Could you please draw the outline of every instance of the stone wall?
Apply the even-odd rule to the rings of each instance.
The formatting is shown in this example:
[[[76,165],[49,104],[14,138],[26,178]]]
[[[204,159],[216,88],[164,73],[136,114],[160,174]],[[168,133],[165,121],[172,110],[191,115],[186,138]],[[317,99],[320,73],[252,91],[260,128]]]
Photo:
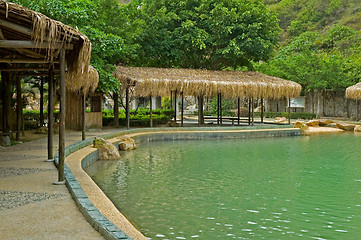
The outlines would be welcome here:
[[[315,113],[320,117],[332,117],[349,118],[355,120],[361,120],[361,105],[360,101],[352,100],[345,98],[345,91],[319,90],[309,92],[305,93],[305,109],[292,109],[292,111],[303,112]],[[283,112],[287,111],[287,106],[288,104],[287,99],[282,99],[280,100],[267,100],[265,103],[265,107],[266,111],[273,112]]]

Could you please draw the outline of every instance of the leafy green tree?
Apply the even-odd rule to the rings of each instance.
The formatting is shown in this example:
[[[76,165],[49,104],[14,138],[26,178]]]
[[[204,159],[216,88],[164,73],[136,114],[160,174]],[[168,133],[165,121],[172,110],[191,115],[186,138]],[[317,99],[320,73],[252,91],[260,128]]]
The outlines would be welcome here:
[[[139,14],[136,16],[142,18],[143,30],[139,36],[138,41],[141,47],[138,52],[139,57],[132,63],[138,65],[160,67],[173,67],[219,69],[228,67],[251,66],[250,62],[269,59],[278,43],[280,30],[276,16],[268,11],[261,0],[248,0],[244,1],[234,0],[183,0],[179,1],[165,0],[143,0],[129,7],[137,7]]]

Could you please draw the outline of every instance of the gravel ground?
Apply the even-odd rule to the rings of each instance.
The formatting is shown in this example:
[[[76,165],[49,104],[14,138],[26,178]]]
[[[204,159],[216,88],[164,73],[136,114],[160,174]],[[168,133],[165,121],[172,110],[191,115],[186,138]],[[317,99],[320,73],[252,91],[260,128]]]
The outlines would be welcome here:
[[[57,171],[53,163],[44,161],[47,157],[47,136],[43,134],[43,138],[7,147],[0,147],[0,239],[104,239],[83,217],[72,198],[65,185],[53,185],[52,183],[57,181]],[[81,132],[70,131],[66,133],[66,144],[67,146],[81,140]],[[115,131],[115,129],[88,132],[86,137],[91,137],[100,135]],[[54,151],[57,151],[58,135],[54,136]]]

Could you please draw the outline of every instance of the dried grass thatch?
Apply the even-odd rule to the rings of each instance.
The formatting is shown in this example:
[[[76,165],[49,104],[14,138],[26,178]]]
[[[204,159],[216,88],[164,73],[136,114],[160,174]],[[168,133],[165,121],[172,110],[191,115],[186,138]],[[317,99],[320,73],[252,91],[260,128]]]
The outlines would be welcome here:
[[[354,85],[347,88],[346,91],[346,98],[348,98],[356,100],[360,100],[361,98],[361,83],[358,83]]]
[[[247,98],[252,97],[257,98],[278,99],[284,97],[295,97],[300,96],[301,86],[297,83],[270,76],[257,72],[223,71],[198,70],[192,69],[177,69],[155,68],[129,67],[118,66],[114,75],[122,82],[123,86],[131,85],[134,95],[140,96],[169,96],[172,91],[177,90],[179,93],[182,92],[187,96],[206,96],[211,97],[220,93],[225,97],[229,98],[238,97],[243,97]]]
[[[42,14],[16,4],[8,2],[4,0],[0,0],[0,18],[19,26],[17,29],[11,29],[11,27],[2,27],[3,36],[8,40],[32,40],[39,46],[44,44],[44,47],[37,49],[33,49],[34,53],[37,52],[44,56],[45,60],[51,63],[58,59],[60,51],[58,47],[54,47],[55,45],[65,47],[71,44],[74,48],[66,50],[66,54],[67,70],[66,74],[67,82],[67,89],[75,91],[88,87],[89,83],[83,84],[78,83],[79,79],[84,79],[89,75],[89,71],[93,71],[89,66],[92,46],[90,41],[86,36],[76,29],[48,17]],[[34,54],[33,58],[38,58],[39,54]],[[29,29],[29,34],[27,33],[27,29]],[[95,85],[93,82],[91,85]]]

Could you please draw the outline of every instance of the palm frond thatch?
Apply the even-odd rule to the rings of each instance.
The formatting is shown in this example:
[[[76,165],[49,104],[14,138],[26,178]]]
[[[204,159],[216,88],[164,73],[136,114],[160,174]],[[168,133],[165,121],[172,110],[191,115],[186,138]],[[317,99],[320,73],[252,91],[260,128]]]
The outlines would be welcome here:
[[[114,74],[124,86],[131,86],[135,95],[140,96],[169,96],[172,91],[182,92],[187,96],[206,96],[210,97],[215,96],[220,92],[224,97],[231,98],[236,97],[278,99],[284,97],[295,97],[300,96],[301,86],[294,82],[256,72],[226,71],[214,71],[206,70],[184,69],[128,67],[118,66]]]
[[[38,58],[38,56],[44,56],[45,60],[52,64],[58,58],[60,52],[59,47],[54,47],[55,45],[59,46],[59,44],[64,47],[71,44],[74,48],[65,50],[67,66],[66,79],[67,79],[66,86],[69,91],[77,91],[88,88],[89,83],[83,84],[79,84],[79,79],[83,79],[88,76],[90,71],[94,71],[89,66],[92,48],[90,40],[78,30],[48,17],[41,13],[31,10],[27,8],[4,0],[0,0],[0,18],[17,26],[20,26],[15,30],[8,26],[2,26],[2,38],[8,40],[19,40],[34,41],[38,46],[45,45],[44,47],[32,50],[35,54],[29,57]],[[94,86],[98,80],[90,85]],[[30,33],[27,35],[27,28]],[[94,80],[97,78],[91,78]]]

